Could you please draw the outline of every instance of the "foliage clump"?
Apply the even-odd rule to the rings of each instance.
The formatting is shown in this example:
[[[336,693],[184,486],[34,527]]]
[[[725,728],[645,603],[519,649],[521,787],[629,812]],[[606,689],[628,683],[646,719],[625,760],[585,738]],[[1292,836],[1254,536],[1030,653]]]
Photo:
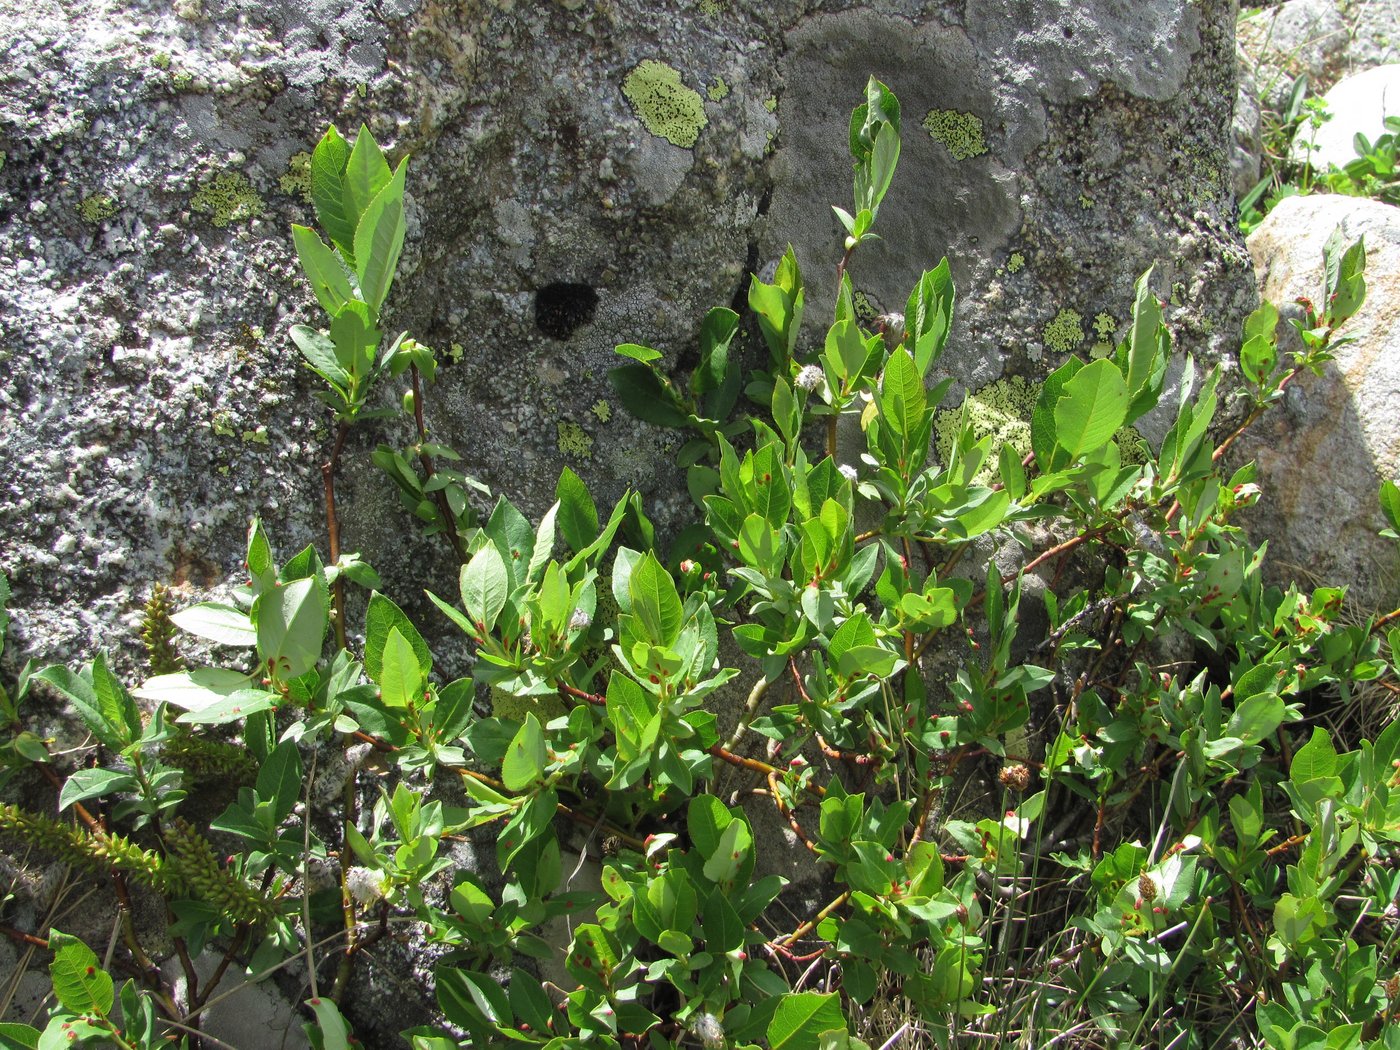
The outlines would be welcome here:
[[[867,1050],[912,1033],[926,1045],[1216,1046],[1233,1042],[1392,1049],[1400,847],[1400,720],[1364,736],[1337,723],[1325,699],[1395,686],[1400,610],[1348,623],[1338,588],[1265,587],[1262,558],[1233,519],[1259,497],[1252,467],[1225,468],[1229,448],[1301,376],[1322,369],[1364,296],[1364,245],[1328,244],[1320,309],[1303,303],[1294,355],[1279,353],[1279,312],[1266,304],[1247,319],[1239,361],[1244,424],[1216,435],[1223,372],[1185,363],[1161,444],[1145,450],[1129,428],[1164,400],[1171,340],[1148,272],[1137,281],[1122,339],[1097,361],[1068,356],[1040,385],[1002,381],[1007,420],[940,408],[954,382],[938,366],[953,330],[956,295],[948,259],[917,276],[902,312],[860,316],[848,267],[871,233],[900,157],[900,103],[873,79],[851,120],[852,209],[834,209],[844,232],[829,326],[812,346],[801,332],[809,295],[795,251],[747,288],[748,317],[718,306],[701,318],[689,375],[652,347],[623,342],[610,378],[620,404],[641,420],[684,436],[675,456],[698,508],[695,522],[667,545],[632,491],[602,512],[580,476],[565,468],[538,522],[455,471],[458,454],[429,435],[425,400],[438,364],[432,348],[378,327],[403,242],[406,159],[393,167],[365,128],[351,143],[330,128],[311,157],[317,230],[292,227],[298,257],[328,324],[290,332],[336,424],[322,472],[328,555],[310,545],[282,560],[256,518],[230,600],[153,612],[147,632],[163,668],[130,693],[101,656],[82,668],[26,666],[0,693],[0,777],[51,786],[59,815],[0,805],[0,836],[109,877],[123,925],[112,963],[138,974],[119,991],[90,948],[50,926],[12,933],[47,945],[56,1001],[45,1030],[7,1024],[0,1036],[23,1047],[102,1042],[143,1050],[198,1037],[199,1012],[230,968],[305,970],[305,1025],[315,1047],[349,1050],[353,971],[379,940],[408,930],[433,946],[437,1014],[401,1037],[415,1050],[522,1044],[553,1050],[697,1045],[752,1050]],[[427,597],[473,649],[468,667],[447,667],[371,566],[341,547],[335,479],[350,428],[369,419],[397,420],[409,442],[373,452],[412,514],[460,563],[456,595]],[[232,733],[252,763],[212,818],[185,802],[194,761]],[[191,1002],[174,997],[130,921],[132,893],[157,896]],[[48,741],[24,726],[20,706],[41,689],[68,702],[90,740]],[[795,900],[761,863],[790,841],[823,873],[819,906]],[[476,833],[495,854],[498,882],[455,868],[447,842]],[[164,621],[235,658],[179,670]],[[1400,540],[1400,487],[1380,489],[1388,536]],[[347,587],[369,591],[358,633],[346,630]],[[734,687],[748,700],[723,732],[715,708]],[[590,855],[602,876],[587,886],[565,852]],[[208,946],[223,962],[201,983],[191,961]],[[765,807],[793,836],[777,847],[755,807]],[[9,592],[0,575],[0,645]],[[909,1023],[888,1025],[893,998]]]

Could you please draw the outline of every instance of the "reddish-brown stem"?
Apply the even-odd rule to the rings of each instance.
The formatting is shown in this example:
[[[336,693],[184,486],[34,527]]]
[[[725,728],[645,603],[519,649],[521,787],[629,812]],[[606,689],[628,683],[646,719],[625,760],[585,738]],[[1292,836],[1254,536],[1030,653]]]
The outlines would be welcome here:
[[[13,928],[7,925],[0,925],[0,933],[17,943],[44,949],[48,948],[49,942],[45,939]]]

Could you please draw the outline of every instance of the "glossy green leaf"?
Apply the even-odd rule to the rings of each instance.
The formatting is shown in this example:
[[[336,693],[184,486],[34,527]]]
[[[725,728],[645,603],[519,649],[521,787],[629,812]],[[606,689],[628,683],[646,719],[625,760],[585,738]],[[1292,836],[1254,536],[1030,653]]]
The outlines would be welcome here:
[[[460,575],[460,589],[463,605],[479,631],[490,632],[507,601],[509,582],[504,562],[498,549],[493,545],[487,545],[477,552],[462,569]]]
[[[327,314],[334,316],[344,305],[356,297],[340,259],[312,229],[294,224],[292,228],[294,245],[303,270],[318,301]]]
[[[362,296],[370,308],[377,312],[387,297],[403,245],[406,228],[403,199],[407,162],[406,158],[400,162],[390,179],[380,188],[364,211],[358,223],[355,236],[355,261]]]
[[[344,174],[350,155],[350,147],[333,125],[326,132],[313,151],[310,166],[311,193],[318,221],[334,245],[340,248],[348,261],[353,260],[354,219],[349,216],[346,209],[344,187]]]
[[[1054,410],[1055,440],[1074,459],[1104,445],[1124,423],[1130,398],[1127,385],[1115,364],[1107,360],[1100,360],[1085,366],[1065,384],[1063,395],[1056,401]]]
[[[585,483],[566,465],[561,472],[555,491],[559,507],[556,519],[560,534],[571,550],[576,553],[582,551],[597,538],[599,530],[599,518],[595,503]]]
[[[183,630],[221,645],[249,647],[256,645],[256,632],[246,611],[225,604],[209,602],[196,604],[171,615],[170,620]]]
[[[329,610],[324,591],[312,577],[283,584],[279,583],[259,597],[254,607],[254,616],[257,622],[257,646],[261,664],[279,680],[286,681],[299,676],[311,669],[319,658],[329,621]]]
[[[840,1006],[840,996],[836,993],[825,994],[810,992],[783,994],[767,1030],[767,1036],[771,1050],[820,1050],[820,1035],[825,1032],[846,1029],[846,1022]]]
[[[65,1010],[76,1015],[93,1014],[105,1016],[111,1011],[115,997],[113,980],[101,967],[97,957],[80,939],[51,928],[48,939],[53,958],[49,967],[54,993]]]
[[[682,623],[682,607],[674,579],[649,551],[633,568],[628,583],[631,612],[642,624],[650,641],[655,645],[665,647],[672,645],[679,636]]]
[[[372,202],[393,176],[392,172],[381,150],[366,126],[361,125],[347,160],[343,178],[343,198],[347,222],[355,229],[355,240],[358,240],[362,217]],[[357,268],[363,262],[356,257]]]
[[[413,647],[396,625],[390,629],[381,651],[377,681],[380,687],[380,697],[385,707],[395,711],[421,705],[423,689],[426,681],[426,673],[419,663]]]
[[[502,766],[502,781],[510,791],[523,791],[540,779],[546,767],[546,745],[543,729],[533,713],[529,713],[508,747]]]
[[[616,345],[614,349],[616,354],[626,357],[644,364],[648,364],[659,359],[663,356],[661,352],[649,347],[630,343]]]

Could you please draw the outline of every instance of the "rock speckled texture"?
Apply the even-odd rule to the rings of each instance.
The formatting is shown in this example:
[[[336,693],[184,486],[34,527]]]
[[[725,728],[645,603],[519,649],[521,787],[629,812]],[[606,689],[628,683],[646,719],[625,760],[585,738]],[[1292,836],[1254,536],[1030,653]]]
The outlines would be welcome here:
[[[1294,300],[1301,295],[1315,300],[1321,293],[1323,245],[1339,226],[1348,244],[1364,234],[1367,251],[1367,302],[1340,332],[1356,341],[1339,347],[1321,379],[1309,375],[1290,388],[1282,404],[1247,434],[1237,458],[1256,460],[1264,497],[1247,518],[1253,536],[1270,538],[1268,569],[1280,578],[1298,578],[1306,584],[1346,581],[1363,608],[1389,610],[1400,602],[1400,558],[1394,542],[1376,536],[1385,525],[1376,497],[1381,479],[1400,479],[1400,242],[1400,208],[1373,201],[1339,196],[1310,196],[1283,200],[1250,237],[1249,246],[1258,270],[1262,296],[1297,317]],[[1296,349],[1296,336],[1285,323],[1280,348]]]

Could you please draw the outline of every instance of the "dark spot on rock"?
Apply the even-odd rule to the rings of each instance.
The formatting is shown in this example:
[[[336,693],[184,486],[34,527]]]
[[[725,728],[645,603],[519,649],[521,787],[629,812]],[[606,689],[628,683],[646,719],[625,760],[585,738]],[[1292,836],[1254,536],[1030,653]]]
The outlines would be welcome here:
[[[588,323],[593,319],[598,299],[596,291],[590,285],[568,282],[555,282],[538,289],[535,299],[535,322],[538,329],[544,334],[558,340],[567,340],[581,326]]]

